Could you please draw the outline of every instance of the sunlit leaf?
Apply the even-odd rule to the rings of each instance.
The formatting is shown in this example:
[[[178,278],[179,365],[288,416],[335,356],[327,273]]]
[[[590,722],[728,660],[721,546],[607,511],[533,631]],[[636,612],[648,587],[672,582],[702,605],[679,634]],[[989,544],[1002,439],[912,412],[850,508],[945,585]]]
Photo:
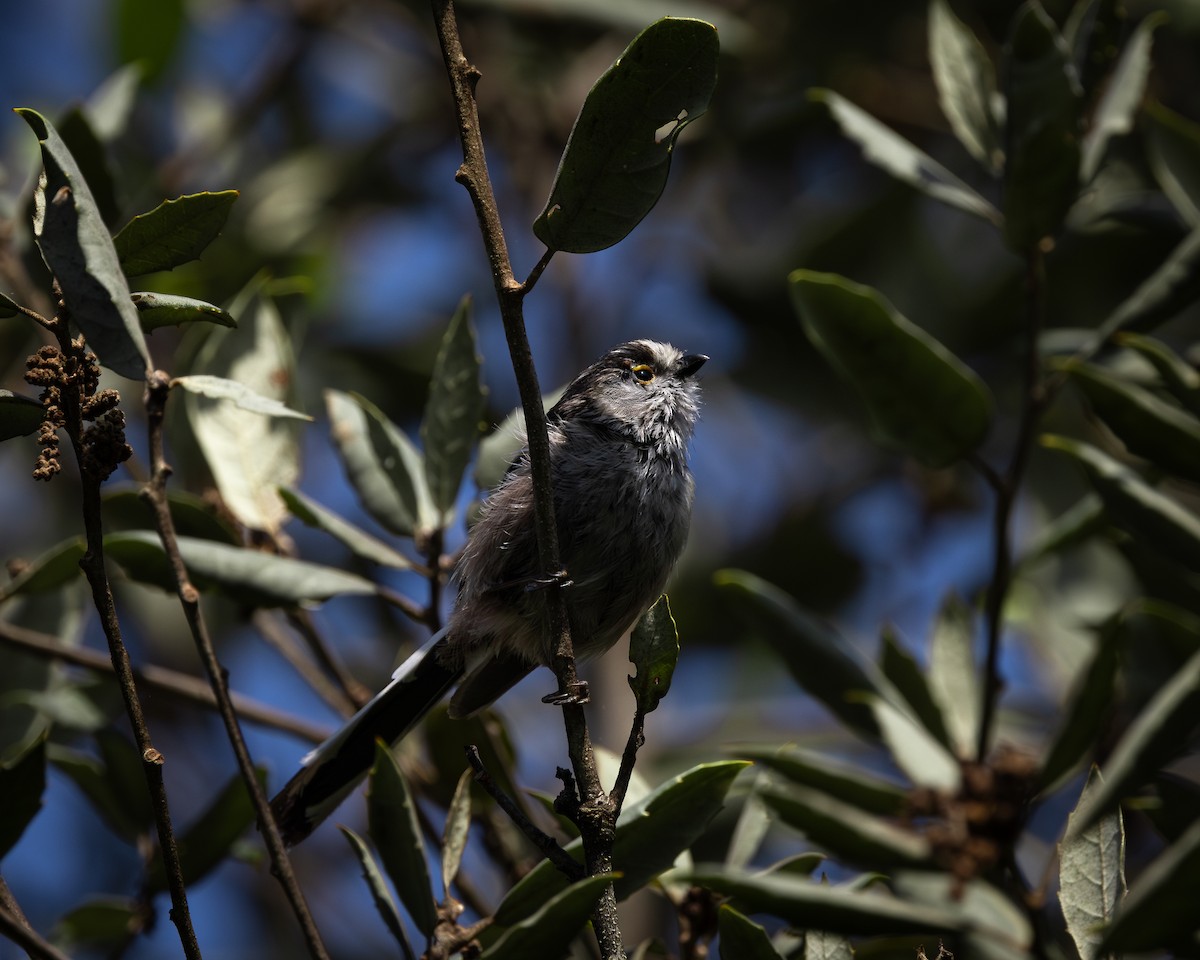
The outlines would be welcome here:
[[[1114,913],[1125,891],[1124,865],[1125,855],[1125,836],[1122,818],[1119,810],[1103,818],[1086,831],[1075,831],[1072,826],[1077,813],[1068,816],[1068,839],[1059,845],[1059,899],[1068,932],[1074,941],[1082,960],[1093,960],[1101,955],[1098,950],[1102,938],[1101,929],[1112,921]],[[1089,795],[1101,778],[1098,770],[1093,768],[1076,808],[1080,811],[1089,801]]]
[[[973,157],[993,172],[1000,171],[1003,156],[992,114],[992,103],[997,94],[994,67],[981,42],[954,13],[946,0],[933,0],[929,7],[928,45],[931,65],[941,107],[958,139]]]
[[[925,727],[910,714],[881,697],[872,695],[862,695],[872,711],[882,738],[888,747],[896,763],[915,784],[952,793],[957,792],[961,784],[961,769],[954,756],[927,731]]]
[[[493,431],[481,440],[475,470],[475,481],[484,491],[493,488],[502,480],[510,465],[525,444],[525,423],[523,409],[519,406],[507,415]],[[542,396],[543,408],[549,411],[560,398],[566,387],[561,387]]]
[[[836,275],[796,269],[789,276],[792,300],[808,337],[826,359],[857,392],[866,405],[876,439],[894,449],[912,455],[930,467],[944,467],[972,453],[983,442],[989,430],[992,413],[992,397],[979,377],[939,342],[900,314],[879,292]]]
[[[928,677],[929,689],[947,726],[956,755],[964,758],[974,755],[982,709],[982,700],[978,679],[979,672],[974,655],[974,625],[971,611],[956,595],[952,594],[944,600],[931,640]]]
[[[1011,896],[983,879],[965,881],[948,871],[902,870],[894,873],[890,879],[897,893],[918,908],[952,910],[962,932],[964,953],[979,960],[1031,960],[1029,950],[1033,943],[1033,933],[1027,910],[1016,904]]]
[[[947,749],[951,749],[951,740],[940,708],[933,698],[925,672],[909,651],[903,648],[893,629],[884,627],[880,659],[880,668],[886,679],[892,683],[914,715],[929,732]]]
[[[629,659],[635,666],[636,676],[627,678],[635,697],[638,709],[645,714],[656,709],[661,699],[667,695],[679,654],[678,635],[667,596],[663,594],[639,620],[632,630],[629,649]]]
[[[163,202],[153,210],[135,217],[118,232],[114,240],[122,269],[131,277],[172,269],[199,257],[203,251],[220,233],[239,194],[236,190],[185,195]]]
[[[237,322],[229,313],[214,305],[203,301],[185,297],[149,292],[134,292],[131,296],[137,310],[143,331],[148,332],[164,327],[199,321],[208,322],[227,327],[237,327]]]
[[[471,813],[471,802],[470,789],[474,778],[472,770],[467,769],[460,777],[448,809],[443,834],[442,859],[442,879],[445,896],[449,899],[451,886],[458,874],[468,837]]]
[[[226,378],[208,375],[198,374],[173,378],[170,383],[192,393],[214,399],[224,399],[232,401],[240,409],[266,416],[311,420],[310,416],[291,409],[276,399],[265,397],[246,385]]]
[[[546,206],[533,225],[534,234],[550,249],[582,254],[602,249],[621,241],[655,205],[665,185],[676,140],[683,128],[704,113],[716,84],[719,46],[715,27],[702,20],[666,17],[648,26],[600,78],[589,93],[575,123]]]

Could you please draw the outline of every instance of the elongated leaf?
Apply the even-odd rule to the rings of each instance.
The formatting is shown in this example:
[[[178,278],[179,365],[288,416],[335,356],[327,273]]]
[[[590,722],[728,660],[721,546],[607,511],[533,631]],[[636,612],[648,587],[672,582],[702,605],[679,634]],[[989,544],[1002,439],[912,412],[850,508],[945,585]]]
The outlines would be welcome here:
[[[0,796],[4,797],[4,816],[0,820],[0,858],[4,857],[20,838],[28,825],[40,810],[45,787],[46,757],[44,734],[20,757],[0,767]]]
[[[661,699],[667,695],[679,654],[678,634],[667,596],[663,594],[634,626],[630,640],[629,659],[635,666],[636,676],[627,678],[636,699],[638,709],[645,714],[656,709]]]
[[[167,326],[178,326],[188,322],[204,321],[227,327],[237,327],[237,321],[229,313],[214,305],[203,301],[185,297],[149,292],[135,292],[131,294],[143,331],[148,332]]]
[[[528,960],[535,957],[551,957],[560,953],[563,949],[584,926],[605,888],[615,878],[610,873],[585,878],[552,896],[536,913],[512,925],[481,955],[480,960]]]
[[[1118,801],[1146,783],[1154,772],[1183,751],[1200,715],[1200,650],[1184,664],[1134,719],[1110,755],[1104,767],[1104,780],[1092,790],[1087,808],[1079,811],[1071,831],[1077,833],[1089,829],[1116,806]]]
[[[1081,362],[1069,362],[1063,366],[1071,379],[1079,388],[1096,412],[1131,452],[1149,460],[1157,466],[1196,482],[1200,482],[1200,420],[1177,406],[1160,399],[1148,390],[1114,376],[1098,366]]]
[[[1090,445],[1055,435],[1042,437],[1042,445],[1067,453],[1084,469],[1091,484],[1100,495],[1113,522],[1137,538],[1142,538],[1155,549],[1194,570],[1200,570],[1200,520],[1176,502],[1151,487],[1131,470]]]
[[[1180,949],[1179,956],[1195,948],[1196,914],[1194,900],[1184,892],[1195,890],[1200,883],[1200,819],[1196,819],[1187,831],[1144,869],[1117,912],[1115,920],[1097,947],[1097,955],[1123,955],[1166,949]]]
[[[838,860],[876,868],[927,864],[931,857],[931,846],[926,838],[817,791],[802,787],[791,787],[786,790],[768,789],[762,791],[762,798],[784,823],[803,833],[812,844],[828,852]]]
[[[201,590],[216,590],[241,603],[254,607],[292,606],[319,603],[338,595],[366,595],[374,593],[376,588],[372,581],[336,568],[233,546],[220,542],[181,537],[177,540],[180,552],[192,581]],[[132,578],[173,592],[176,588],[157,534],[145,531],[131,531],[105,536],[105,551]]]
[[[380,740],[376,745],[375,761],[371,771],[367,796],[369,831],[399,897],[420,931],[430,937],[437,923],[437,915],[421,832],[413,799],[403,776],[391,752]]]
[[[0,318],[10,318],[21,314],[20,306],[16,302],[6,295],[0,292]]]
[[[1076,944],[1081,960],[1093,960],[1102,955],[1097,951],[1102,939],[1101,928],[1112,921],[1114,913],[1125,891],[1124,865],[1125,839],[1123,824],[1119,810],[1105,817],[1086,831],[1073,830],[1073,820],[1089,800],[1089,795],[1100,778],[1099,770],[1093,768],[1074,813],[1068,817],[1068,839],[1059,845],[1059,898],[1068,932]]]
[[[443,338],[433,370],[429,395],[421,427],[426,482],[433,505],[439,513],[441,527],[452,522],[459,488],[480,432],[485,395],[480,379],[481,362],[477,350],[469,297],[463,297]]]
[[[718,913],[719,954],[720,960],[783,960],[775,949],[766,930],[727,904],[722,904]]]
[[[1019,960],[1030,957],[1029,950],[1033,943],[1033,933],[1025,910],[1017,906],[1009,896],[981,878],[964,882],[949,871],[904,870],[893,873],[892,880],[897,894],[918,906],[935,909],[950,909],[956,914],[964,936],[963,945],[968,955],[986,960]]]
[[[81,575],[79,564],[86,550],[83,538],[77,537],[59,543],[23,566],[9,583],[0,588],[0,602],[22,593],[39,593],[55,589]]]
[[[745,571],[723,570],[714,574],[714,583],[740,602],[740,608],[748,614],[749,623],[779,654],[798,683],[852,729],[871,737],[878,737],[879,729],[870,710],[857,697],[864,692],[882,690],[873,665],[834,630],[804,613],[792,599],[776,587]]]
[[[792,301],[808,337],[827,360],[858,393],[867,407],[876,439],[891,448],[912,455],[930,467],[944,467],[972,453],[988,435],[992,413],[992,398],[979,377],[935,339],[905,318],[877,291],[836,275],[796,269],[789,276]]]
[[[759,795],[760,786],[767,781],[767,777],[760,774],[755,779],[744,800],[731,836],[724,861],[727,866],[740,869],[748,866],[758,853],[771,825],[770,815]]]
[[[1147,157],[1152,171],[1162,189],[1187,223],[1193,227],[1200,225],[1200,126],[1156,102],[1150,102],[1144,109]]]
[[[68,149],[52,125],[36,111],[22,108],[15,110],[31,126],[41,145],[44,171],[35,194],[34,232],[42,255],[60,285],[73,322],[80,328],[101,363],[124,377],[142,381],[151,363],[136,311],[110,235],[88,187]]]
[[[1105,320],[1096,335],[1097,344],[1118,331],[1148,332],[1200,299],[1200,227],[1196,227],[1180,242],[1157,270],[1138,286],[1131,295],[1121,302]]]
[[[1118,0],[1076,0],[1063,27],[1063,37],[1073,54],[1073,60],[1085,91],[1090,95],[1094,93],[1098,85],[1109,72],[1118,54],[1127,16],[1123,4]]]
[[[278,400],[261,395],[247,385],[221,377],[199,374],[172,378],[171,386],[178,386],[192,393],[215,399],[228,399],[241,409],[266,416],[290,418],[311,421],[311,417],[288,407]]]
[[[944,600],[933,634],[930,647],[929,688],[949,731],[955,754],[964,758],[972,756],[976,747],[982,704],[974,653],[974,627],[970,609],[954,594]]]
[[[1027,0],[1015,16],[1006,48],[1008,66],[1004,225],[1005,239],[1013,250],[1021,252],[1031,249],[1045,237],[1057,233],[1078,192],[1080,159],[1080,125],[1083,95],[1071,53],[1053,23],[1036,0]]]
[[[992,104],[997,95],[994,67],[983,46],[975,35],[954,14],[947,0],[933,0],[929,7],[928,45],[931,65],[941,107],[958,139],[972,156],[994,173],[1001,169],[1003,155],[992,114]]]
[[[1133,128],[1134,116],[1142,102],[1150,66],[1150,55],[1154,30],[1165,21],[1165,13],[1144,17],[1126,44],[1112,76],[1108,80],[1101,100],[1093,112],[1091,125],[1083,140],[1081,177],[1084,182],[1090,181],[1099,167],[1108,143],[1111,138],[1129,133]]]
[[[885,678],[894,686],[914,715],[931,735],[947,749],[951,749],[951,742],[944,717],[930,690],[925,673],[908,650],[903,649],[893,629],[885,628],[883,632],[880,660],[880,668]]]
[[[442,879],[445,898],[450,898],[451,886],[457,876],[465,849],[470,826],[471,806],[470,786],[473,781],[473,772],[468,769],[463,772],[457,784],[447,813],[443,834],[442,859]]]
[[[294,406],[296,373],[289,335],[273,302],[261,294],[246,291],[231,310],[242,322],[236,331],[217,327],[209,332],[190,371],[190,383],[206,384],[205,390],[213,390],[215,377],[234,382],[238,387],[222,387],[217,397],[187,391],[184,395],[184,410],[226,506],[241,523],[254,530],[277,531],[288,515],[276,488],[294,485],[299,475],[299,425],[292,416],[263,415],[260,407],[252,410],[245,407],[251,392],[283,406]],[[240,392],[237,400],[230,397],[227,392]]]
[[[689,848],[723,806],[725,796],[736,775],[748,765],[742,761],[725,761],[699,765],[664,783],[636,804],[626,806],[619,817],[613,854],[614,868],[622,875],[616,882],[616,896],[621,899],[640,889],[654,877],[671,867],[680,853]],[[496,923],[508,926],[532,916],[545,901],[566,887],[566,879],[549,861],[543,861],[510,890],[496,911]],[[564,849],[582,863],[582,842],[577,839]]]
[[[144,926],[144,911],[134,898],[116,897],[93,897],[68,912],[56,924],[53,935],[55,943],[68,949],[84,946],[107,948],[104,952],[110,952],[119,945],[127,943],[130,937],[136,935]]]
[[[133,744],[111,731],[96,732],[96,741],[100,749],[100,758],[96,759],[83,753],[54,744],[47,746],[47,758],[80,789],[107,824],[118,836],[132,844],[153,830],[153,818],[140,759]]]
[[[606,248],[622,240],[655,205],[664,188],[675,143],[682,129],[705,112],[716,84],[719,46],[715,27],[702,20],[666,17],[648,26],[597,81],[584,102],[565,149],[545,208],[532,225],[535,235],[550,249],[582,254]]]
[[[351,829],[343,825],[339,825],[339,829],[347,839],[362,868],[364,878],[371,892],[376,908],[388,929],[400,944],[407,945],[407,939],[398,910],[381,872],[365,841]],[[404,955],[408,956],[415,955],[410,946]]]
[[[863,698],[871,709],[884,741],[891,752],[896,763],[915,784],[933,789],[956,793],[961,785],[961,769],[954,756],[926,730],[924,726],[910,714],[881,697],[865,694]]]
[[[826,796],[851,805],[862,811],[887,816],[899,816],[906,806],[908,792],[900,786],[877,778],[848,765],[842,764],[826,756],[796,747],[789,746],[772,750],[764,749],[739,750],[740,754],[778,773],[792,783],[816,789]]]
[[[1033,565],[1043,558],[1086,541],[1092,537],[1103,532],[1107,527],[1103,505],[1098,495],[1087,493],[1060,515],[1044,525],[1035,533],[1026,553],[1019,560],[1021,566]]]
[[[57,116],[55,127],[66,148],[70,153],[82,178],[86,181],[102,221],[107,225],[114,222],[118,211],[113,173],[105,147],[98,136],[85,110],[76,104]]]
[[[414,565],[408,558],[383,542],[297,490],[282,487],[279,492],[291,513],[308,526],[325,531],[341,542],[357,555],[372,562],[399,569],[409,569]]]
[[[824,105],[845,136],[856,143],[863,151],[865,159],[879,167],[892,176],[934,198],[998,225],[1002,222],[1002,215],[992,204],[938,162],[860,108],[831,90],[814,89],[809,91],[809,99]]]
[[[44,413],[41,403],[36,400],[15,394],[8,390],[0,389],[0,442],[19,436],[29,435],[38,431],[43,419]]]
[[[212,504],[201,497],[179,489],[171,489],[167,493],[170,510],[177,535],[220,542],[241,548],[243,544],[240,534],[227,519],[216,512]],[[125,530],[147,530],[154,525],[154,509],[140,494],[141,487],[126,485],[108,489],[102,496],[103,517],[106,530],[115,532]]]
[[[239,194],[236,190],[185,195],[162,203],[152,211],[135,217],[115,236],[114,242],[122,270],[130,277],[171,269],[198,258],[203,251],[220,233]]]
[[[1153,365],[1168,390],[1193,415],[1200,416],[1200,372],[1161,341],[1147,336],[1127,332],[1115,335],[1114,340],[1121,346],[1134,350]]]

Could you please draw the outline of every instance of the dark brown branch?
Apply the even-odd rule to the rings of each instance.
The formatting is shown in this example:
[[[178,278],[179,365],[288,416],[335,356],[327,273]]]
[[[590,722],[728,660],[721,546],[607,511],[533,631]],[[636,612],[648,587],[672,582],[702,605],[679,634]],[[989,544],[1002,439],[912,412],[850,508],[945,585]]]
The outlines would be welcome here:
[[[20,914],[13,912],[6,903],[0,902],[0,933],[19,946],[34,960],[71,960],[68,956],[60,951],[37,933]]]
[[[305,939],[310,955],[316,960],[328,960],[328,955],[292,868],[282,837],[271,813],[268,799],[257,776],[253,761],[246,745],[228,688],[227,673],[219,662],[199,605],[199,592],[191,582],[181,556],[166,491],[166,484],[171,472],[164,455],[164,423],[171,378],[161,371],[154,371],[148,379],[145,398],[149,438],[152,480],[141,493],[154,509],[156,527],[175,580],[181,606],[208,678],[243,780],[251,797],[272,866],[272,872],[280,882]]]
[[[19,648],[26,652],[112,675],[113,669],[110,659],[99,652],[88,648],[67,646],[52,636],[0,621],[0,642]],[[215,696],[206,682],[190,675],[155,665],[134,668],[134,677],[139,686],[171,694],[209,708],[216,708]],[[292,734],[315,745],[327,738],[330,731],[294,716],[280,712],[242,694],[230,693],[239,717],[251,722]]]
[[[623,754],[615,783],[610,796],[615,808],[614,816],[619,816],[629,785],[638,752],[645,742],[644,731],[645,714],[639,707],[635,711],[635,715]]]

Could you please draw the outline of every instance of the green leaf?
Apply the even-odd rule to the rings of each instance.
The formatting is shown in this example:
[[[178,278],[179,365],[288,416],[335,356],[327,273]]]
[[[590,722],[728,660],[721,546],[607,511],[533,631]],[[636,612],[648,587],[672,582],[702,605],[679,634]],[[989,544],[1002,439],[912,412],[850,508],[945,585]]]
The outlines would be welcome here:
[[[437,923],[437,912],[421,832],[413,799],[395,758],[381,741],[377,741],[374,764],[371,770],[367,795],[369,832],[400,899],[419,930],[428,937],[432,935]]]
[[[928,864],[932,855],[930,843],[925,837],[868,814],[858,807],[842,802],[816,790],[793,786],[786,790],[764,789],[760,795],[784,823],[804,834],[813,845],[829,853],[837,860],[877,868]]]
[[[73,322],[79,327],[101,363],[120,375],[142,381],[151,363],[136,311],[111,238],[90,191],[69,151],[51,124],[35,111],[22,108],[15,110],[30,124],[41,145],[44,172],[35,191],[34,232],[42,255],[60,285]]]
[[[42,405],[39,401],[19,395],[5,389],[0,389],[0,441],[32,434],[38,431],[43,420],[44,412]]]
[[[648,26],[597,81],[589,93],[572,130],[546,206],[533,225],[534,234],[550,249],[574,253],[594,252],[619,242],[651,211],[665,187],[674,146],[682,129],[705,112],[716,84],[719,44],[715,27],[702,20],[666,17]]]
[[[83,180],[87,183],[102,221],[106,224],[113,223],[118,213],[114,178],[105,147],[98,136],[86,112],[77,104],[68,109],[58,117],[55,127],[65,147],[70,153]]]
[[[154,82],[172,65],[186,26],[186,0],[117,0],[115,7],[115,33],[117,59],[122,63],[138,62],[148,83]]]
[[[153,210],[135,217],[118,232],[113,241],[123,270],[130,277],[168,270],[198,258],[206,247],[219,235],[239,194],[236,190],[185,195],[163,202]]]
[[[1131,453],[1149,460],[1156,466],[1195,482],[1200,482],[1200,420],[1177,406],[1161,399],[1148,390],[1112,375],[1101,367],[1078,361],[1071,361],[1060,365],[1084,395],[1096,413],[1122,442]]]
[[[468,769],[460,776],[447,812],[443,833],[442,856],[442,879],[445,896],[449,900],[451,887],[458,873],[467,841],[470,826],[471,806],[470,788],[474,778],[472,771]]]
[[[560,954],[587,922],[605,888],[615,877],[611,874],[602,874],[584,878],[552,896],[536,913],[513,924],[481,954],[480,960],[528,960],[535,957],[552,957]]]
[[[1090,181],[1098,169],[1110,139],[1130,132],[1133,128],[1135,114],[1142,103],[1151,62],[1150,55],[1154,30],[1165,22],[1167,16],[1161,12],[1144,17],[1127,43],[1112,75],[1106,83],[1102,97],[1093,112],[1090,126],[1083,139],[1081,177],[1084,182]]]
[[[881,689],[874,666],[837,632],[803,612],[792,598],[776,587],[745,571],[721,570],[714,575],[714,584],[739,601],[738,607],[748,615],[750,625],[760,637],[770,643],[784,661],[794,678],[809,694],[823,703],[832,713],[857,732],[873,737],[878,737],[879,729],[869,708],[856,698],[859,693]]]
[[[913,716],[882,697],[863,693],[862,698],[872,711],[882,738],[892,754],[896,763],[916,785],[956,793],[961,787],[961,769],[955,757]]]
[[[43,734],[21,757],[0,766],[0,796],[4,796],[4,815],[0,820],[0,858],[4,857],[20,839],[26,828],[42,807],[42,797],[45,787],[46,757],[45,739]]]
[[[1152,364],[1169,392],[1193,415],[1200,416],[1200,372],[1163,342],[1147,336],[1127,332],[1114,335],[1114,341],[1121,346],[1135,351]]]
[[[964,882],[949,871],[904,870],[896,872],[891,879],[897,893],[914,904],[915,908],[948,909],[955,913],[959,927],[963,932],[963,952],[970,957],[982,960],[1032,960],[1029,950],[1033,942],[1033,933],[1025,909],[1017,905],[1010,896],[980,878]]]
[[[415,955],[407,944],[407,939],[398,910],[385,881],[379,867],[363,839],[350,828],[339,824],[338,827],[346,838],[359,862],[376,908],[388,929],[400,944],[407,948],[405,956]]]
[[[100,760],[53,743],[47,746],[47,758],[78,787],[109,827],[126,842],[133,844],[152,830],[154,822],[140,760],[133,745],[112,732],[98,731],[96,737],[101,753]]]
[[[311,421],[312,417],[292,409],[276,399],[265,397],[248,386],[230,379],[209,375],[198,374],[172,378],[171,387],[178,386],[189,392],[213,399],[224,399],[232,401],[238,408],[266,416],[289,418]]]
[[[940,201],[980,217],[994,224],[1000,224],[1002,217],[993,205],[947,169],[902,137],[857,106],[831,90],[816,88],[809,91],[809,99],[825,106],[843,134],[861,148],[866,159],[897,179]]]
[[[854,947],[849,939],[840,935],[818,930],[805,931],[804,942],[804,960],[852,960],[856,956]]]
[[[222,863],[229,855],[231,849],[247,830],[255,824],[256,814],[250,795],[239,772],[232,777],[215,797],[208,807],[187,830],[177,836],[177,845],[184,881],[189,888]],[[151,891],[162,891],[167,889],[166,877],[161,855],[153,860],[147,873],[146,884]],[[256,766],[256,777],[261,787],[266,786],[266,769]]]
[[[1091,484],[1101,496],[1107,512],[1114,523],[1134,537],[1154,546],[1156,550],[1193,570],[1200,570],[1200,520],[1179,504],[1150,486],[1131,470],[1090,445],[1057,435],[1046,435],[1041,439],[1044,446],[1067,453],[1083,468]]]
[[[783,960],[775,949],[766,930],[727,904],[723,904],[719,909],[718,918],[719,954],[720,960]]]
[[[201,590],[216,590],[243,604],[253,607],[271,607],[316,604],[340,595],[371,595],[377,589],[371,581],[340,569],[208,540],[178,537],[178,546],[191,580]],[[157,534],[146,531],[128,531],[105,536],[105,551],[132,579],[174,592],[176,585]]]
[[[188,390],[183,397],[184,410],[226,507],[244,525],[254,530],[277,532],[288,514],[277,492],[277,487],[294,485],[299,475],[299,425],[292,414],[263,416],[262,410],[245,408],[251,393],[293,408],[297,397],[295,360],[288,335],[276,305],[265,296],[251,291],[240,297],[245,307],[230,310],[242,319],[239,329],[215,328],[208,332],[186,380],[218,396],[204,395]],[[217,377],[235,383],[222,390],[212,390]],[[229,391],[238,392],[239,400],[230,399]]]
[[[131,295],[138,312],[142,330],[148,333],[166,326],[179,326],[185,323],[203,321],[227,327],[237,327],[237,320],[220,308],[207,302],[190,298],[150,292],[135,292]]]
[[[636,676],[627,678],[636,700],[638,710],[644,713],[652,712],[669,690],[680,649],[676,625],[671,612],[668,598],[664,593],[642,616],[632,630],[628,657],[635,666]]]
[[[1200,225],[1200,125],[1174,112],[1157,102],[1146,104],[1143,113],[1147,159],[1156,179],[1164,192],[1187,223],[1193,227]]]
[[[523,408],[519,406],[507,415],[494,430],[480,441],[475,471],[475,480],[480,489],[491,489],[500,483],[512,462],[525,445],[525,424]],[[561,397],[566,387],[561,387],[543,396],[543,408],[549,411]]]
[[[1145,784],[1155,772],[1182,752],[1200,714],[1200,650],[1166,683],[1134,719],[1110,754],[1103,768],[1104,780],[1093,791],[1087,808],[1078,812],[1073,831],[1080,832],[1088,829],[1114,808],[1119,800]]]
[[[85,551],[83,537],[76,537],[59,543],[23,566],[9,583],[0,588],[0,603],[18,594],[38,593],[56,589],[81,575],[80,564]]]
[[[1008,62],[1006,152],[1004,195],[1004,238],[1015,252],[1031,250],[1045,237],[1057,233],[1079,190],[1080,130],[1083,94],[1070,51],[1037,0],[1027,0],[1015,15],[1005,53]]]
[[[1074,831],[1073,821],[1090,800],[1090,795],[1101,778],[1098,769],[1093,767],[1075,811],[1068,816],[1068,839],[1059,845],[1059,899],[1068,932],[1074,941],[1082,960],[1094,960],[1102,955],[1098,949],[1102,939],[1101,928],[1111,922],[1117,906],[1125,892],[1124,862],[1125,858],[1125,835],[1120,810],[1104,818],[1087,830]]]
[[[727,866],[742,868],[748,866],[758,853],[771,825],[770,815],[758,792],[760,785],[767,780],[764,775],[759,775],[746,795],[730,838],[724,861]]]
[[[868,409],[876,439],[888,447],[910,454],[931,468],[945,467],[974,452],[988,434],[992,413],[992,397],[979,377],[939,342],[900,314],[878,291],[833,274],[796,269],[789,276],[792,301],[808,337],[825,358],[858,393]]]
[[[1095,341],[1098,345],[1118,331],[1132,331],[1146,332],[1160,325],[1200,299],[1200,226],[1192,230],[1171,252],[1159,267],[1110,313],[1097,332]]]
[[[992,104],[997,95],[994,67],[981,42],[953,12],[947,0],[932,0],[929,7],[928,44],[930,61],[942,111],[958,139],[971,155],[993,173],[1001,171],[1003,156],[992,112]]]
[[[71,949],[81,946],[106,948],[110,951],[120,945],[126,944],[142,930],[145,924],[144,913],[133,898],[115,897],[93,897],[65,914],[56,924],[53,935],[54,942],[64,948]]]
[[[399,569],[411,569],[414,563],[388,545],[297,490],[280,487],[279,494],[293,515],[308,526],[325,531],[338,540],[358,556],[378,564]]]
[[[972,756],[975,750],[982,709],[982,700],[974,654],[974,626],[971,611],[956,595],[950,594],[943,602],[931,640],[928,683],[930,693],[936,703],[949,731],[952,748],[957,756],[965,758]]]
[[[217,513],[212,504],[199,496],[179,489],[168,490],[167,497],[177,536],[216,541],[240,548],[243,542],[237,530],[221,515]],[[154,509],[142,495],[140,487],[123,486],[106,490],[102,497],[102,514],[107,531],[146,530],[154,526]]]
[[[626,806],[618,821],[613,856],[614,868],[621,874],[616,883],[616,898],[623,899],[644,886],[654,877],[671,867],[680,853],[689,848],[723,806],[725,796],[733,780],[747,765],[744,761],[724,761],[698,765],[661,785],[636,804]],[[495,912],[496,923],[510,925],[534,915],[541,904],[566,886],[566,878],[548,861],[543,860],[511,889]],[[582,862],[582,843],[578,839],[565,847],[567,853]]]
[[[425,481],[421,454],[403,432],[367,399],[359,395],[327,389],[325,396],[333,440],[350,480],[367,512],[391,533],[411,537],[418,529],[422,517],[432,518],[435,514]]]
[[[900,816],[907,804],[907,791],[900,786],[878,779],[850,766],[838,762],[826,756],[792,746],[773,749],[760,749],[738,750],[740,754],[776,772],[794,784],[813,788],[828,797],[851,805],[862,811],[887,816]]]
[[[951,742],[944,717],[930,690],[925,673],[910,653],[902,647],[893,629],[885,627],[882,634],[882,647],[880,657],[880,668],[884,676],[897,690],[918,721],[946,748],[951,748]]]
[[[1040,530],[1034,532],[1032,541],[1019,561],[1020,567],[1029,566],[1044,558],[1086,541],[1107,528],[1103,504],[1097,495],[1088,493],[1056,518],[1042,525]]]
[[[485,395],[480,379],[481,362],[477,350],[475,333],[471,317],[471,300],[467,295],[460,303],[443,338],[433,370],[429,395],[421,428],[426,482],[432,502],[440,517],[439,527],[452,523],[459,488],[479,435]]]
[[[1200,882],[1200,819],[1196,819],[1188,830],[1141,872],[1131,890],[1117,910],[1116,917],[1097,948],[1097,955],[1117,955],[1177,949],[1182,957],[1195,948],[1196,914],[1195,905],[1187,891],[1196,889]]]

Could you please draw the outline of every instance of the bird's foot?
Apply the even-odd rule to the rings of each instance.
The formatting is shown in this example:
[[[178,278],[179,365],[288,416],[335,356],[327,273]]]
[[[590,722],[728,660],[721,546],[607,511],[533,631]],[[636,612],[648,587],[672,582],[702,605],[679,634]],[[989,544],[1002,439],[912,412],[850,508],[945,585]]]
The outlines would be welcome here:
[[[559,706],[568,705],[583,705],[590,701],[588,682],[580,680],[564,688],[542,697],[542,702],[551,705]]]
[[[563,588],[570,586],[574,583],[564,568],[547,577],[533,578],[525,581],[524,588],[525,592],[533,592],[553,586]]]

